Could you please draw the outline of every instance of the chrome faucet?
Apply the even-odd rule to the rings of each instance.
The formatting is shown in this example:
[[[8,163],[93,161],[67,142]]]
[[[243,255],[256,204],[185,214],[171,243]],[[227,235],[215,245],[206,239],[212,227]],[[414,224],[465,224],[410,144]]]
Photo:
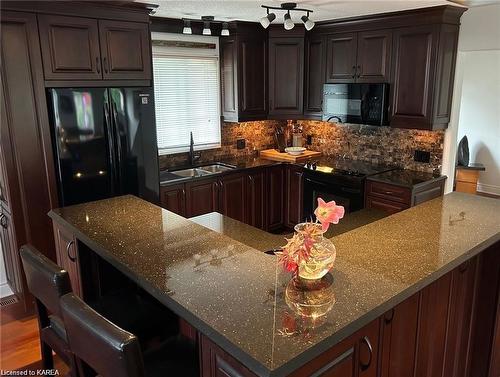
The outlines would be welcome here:
[[[340,117],[336,116],[332,116],[328,118],[327,121],[328,122],[330,122],[331,119],[337,119],[338,121],[338,123],[342,123],[342,121]]]
[[[190,141],[189,158],[189,162],[191,166],[193,166],[195,162],[196,162],[201,159],[201,152],[194,153],[194,143],[193,134],[194,133],[190,132]]]

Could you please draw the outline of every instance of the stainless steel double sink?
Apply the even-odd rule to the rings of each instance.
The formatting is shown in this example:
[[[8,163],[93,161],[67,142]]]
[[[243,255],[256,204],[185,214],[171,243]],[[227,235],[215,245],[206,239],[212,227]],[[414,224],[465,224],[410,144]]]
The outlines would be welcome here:
[[[182,178],[192,178],[221,173],[235,168],[234,166],[218,163],[214,163],[216,164],[211,164],[203,166],[174,171],[170,171],[171,174],[178,176]]]

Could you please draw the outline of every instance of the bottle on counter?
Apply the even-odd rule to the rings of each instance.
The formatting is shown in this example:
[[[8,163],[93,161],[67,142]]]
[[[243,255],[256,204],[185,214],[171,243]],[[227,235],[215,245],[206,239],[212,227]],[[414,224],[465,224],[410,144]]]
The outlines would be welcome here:
[[[301,126],[296,123],[292,123],[292,146],[295,147],[302,147],[303,145],[303,141],[302,126]],[[291,122],[293,121],[288,121]]]

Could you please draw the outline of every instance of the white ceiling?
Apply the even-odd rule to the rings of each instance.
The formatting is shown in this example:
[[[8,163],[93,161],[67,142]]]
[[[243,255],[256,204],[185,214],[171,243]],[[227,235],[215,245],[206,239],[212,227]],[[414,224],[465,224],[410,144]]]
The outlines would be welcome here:
[[[155,16],[177,18],[198,18],[204,15],[214,16],[216,20],[229,21],[234,20],[257,21],[266,14],[265,9],[261,8],[261,4],[278,6],[285,1],[267,0],[203,0],[195,1],[189,0],[185,1],[167,0],[144,0],[144,2],[160,4]],[[314,11],[310,16],[311,20],[318,21],[388,12],[450,4],[459,5],[453,2],[444,0],[302,0],[297,2],[299,7],[307,8]],[[274,23],[283,23],[283,11],[276,11],[277,17]],[[304,14],[301,12],[292,12],[292,19],[300,23],[300,17]],[[483,2],[492,0],[454,0],[458,2],[466,3]]]

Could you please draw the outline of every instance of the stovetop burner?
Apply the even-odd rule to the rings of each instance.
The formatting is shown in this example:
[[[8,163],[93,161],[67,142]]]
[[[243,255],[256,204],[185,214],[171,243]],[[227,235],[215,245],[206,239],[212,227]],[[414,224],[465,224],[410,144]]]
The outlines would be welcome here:
[[[336,159],[324,157],[316,161],[309,161],[303,166],[307,169],[318,172],[340,176],[362,177],[392,170],[395,168],[385,165],[371,164],[366,162],[343,159]]]

